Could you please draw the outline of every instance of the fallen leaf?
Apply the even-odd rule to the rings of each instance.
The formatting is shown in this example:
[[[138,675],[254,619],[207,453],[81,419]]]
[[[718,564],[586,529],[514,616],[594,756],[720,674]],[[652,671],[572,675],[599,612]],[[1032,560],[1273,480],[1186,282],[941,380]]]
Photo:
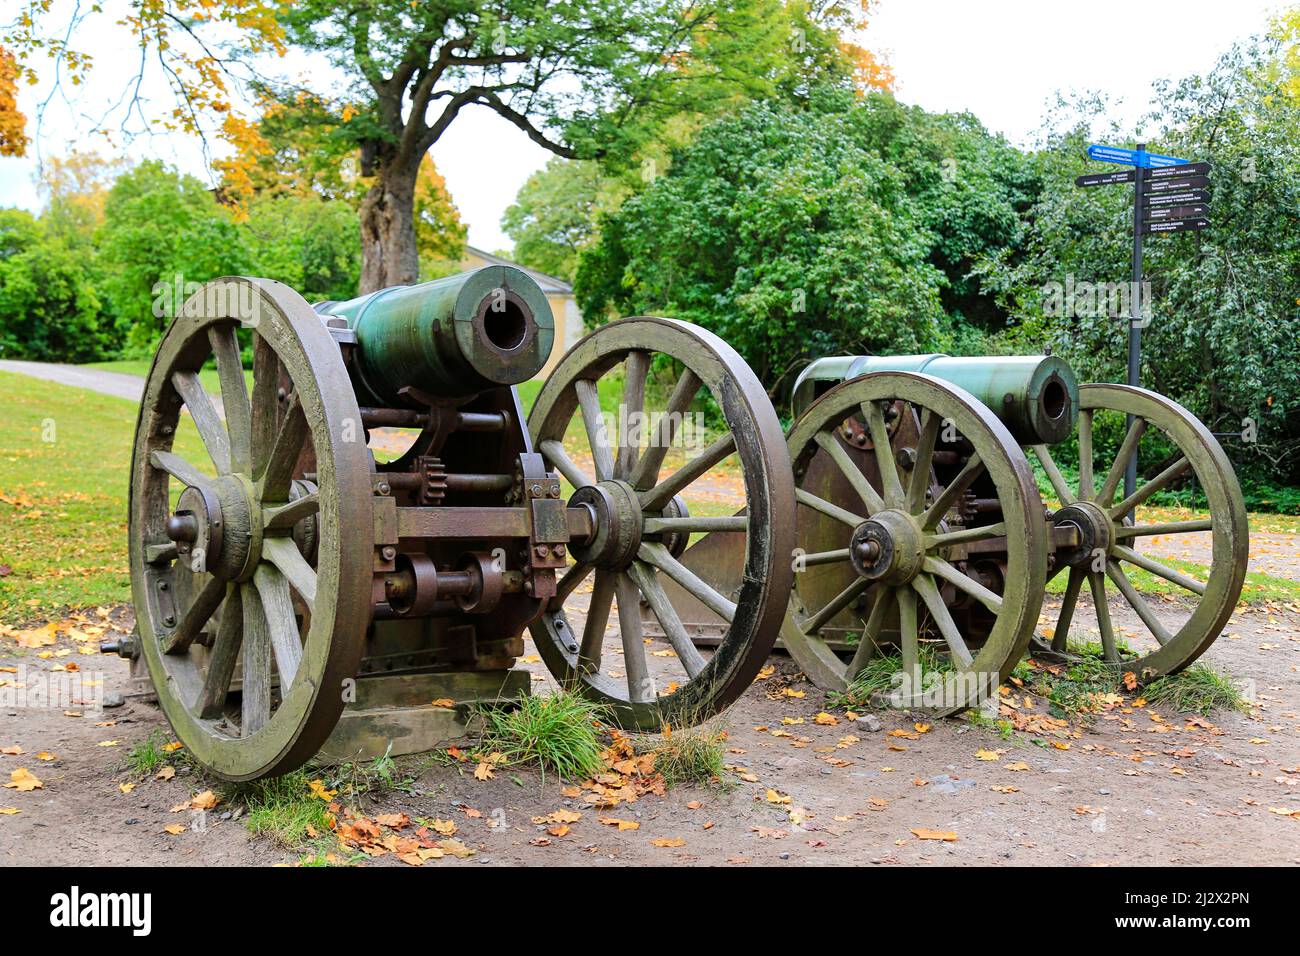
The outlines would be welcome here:
[[[176,773],[175,769],[170,766],[165,766],[155,775],[155,779],[164,781],[169,780],[175,777]]]
[[[164,832],[173,835],[178,835],[186,831],[186,827],[181,824],[169,824],[163,828]]]
[[[119,791],[124,794],[130,794],[135,788],[136,784],[133,782],[126,782],[119,784]]]
[[[436,708],[451,709],[455,707],[455,701],[450,698],[441,698],[432,701],[430,705]]]
[[[685,840],[681,838],[657,838],[650,841],[652,846],[668,848],[680,847],[685,845]]]
[[[910,832],[914,834],[919,840],[935,840],[949,842],[954,842],[958,840],[958,836],[955,832],[949,831],[942,831],[926,828],[912,828]]]
[[[14,789],[20,792],[28,792],[38,789],[43,789],[43,783],[28,770],[23,767],[10,772],[11,783],[4,784],[5,788]]]
[[[611,817],[598,817],[598,822],[603,825],[610,826],[615,826],[619,830],[635,830],[639,829],[641,824],[635,821]]]
[[[333,799],[337,794],[337,789],[333,790],[327,789],[321,779],[315,779],[308,782],[309,789],[312,795],[322,800],[327,802]]]
[[[191,804],[192,809],[203,810],[209,810],[215,808],[220,800],[212,790],[207,790],[193,797]]]
[[[774,789],[768,788],[764,797],[768,803],[782,805],[791,803],[791,798],[787,795],[782,794]]]

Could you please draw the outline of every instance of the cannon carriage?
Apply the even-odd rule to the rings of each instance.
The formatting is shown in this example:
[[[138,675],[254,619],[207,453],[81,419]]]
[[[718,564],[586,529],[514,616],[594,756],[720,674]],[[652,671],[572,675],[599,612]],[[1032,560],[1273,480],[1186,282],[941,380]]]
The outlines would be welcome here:
[[[782,621],[790,584],[793,487],[778,418],[753,373],[726,344],[702,329],[667,319],[628,319],[605,326],[575,345],[539,391],[526,426],[516,386],[537,374],[552,350],[553,320],[542,291],[520,270],[495,266],[421,285],[384,290],[352,301],[311,305],[280,282],[238,278],[216,280],[190,298],[163,336],[146,383],[133,452],[129,519],[130,565],[138,633],[121,651],[147,674],[175,733],[199,762],[224,778],[243,780],[289,772],[317,754],[336,760],[425,750],[463,735],[476,706],[528,693],[531,675],[514,667],[527,628],[555,678],[602,702],[620,726],[644,731],[706,719],[740,695],[765,660]],[[700,582],[678,560],[690,535],[717,527],[716,519],[694,517],[689,502],[694,481],[727,455],[740,463],[748,518],[728,522],[742,554],[743,581],[733,595],[699,590],[728,625],[717,647],[702,653],[691,644],[662,590],[665,581],[700,589]],[[672,429],[644,451],[628,430],[607,429],[599,395],[617,378],[622,407],[648,417],[646,378],[656,364],[676,371],[666,422],[703,400],[715,411],[708,446],[660,479]],[[654,615],[672,653],[656,657],[642,634],[640,607]],[[389,428],[406,428],[404,446],[381,454],[374,437]],[[575,432],[589,438],[590,458],[569,454],[565,441]],[[214,366],[220,396],[209,394],[202,375]],[[184,427],[198,432],[186,453],[177,439]],[[252,350],[252,382],[247,384],[240,355]]]
[[[808,677],[822,688],[844,691],[872,660],[888,654],[899,658],[891,704],[949,714],[989,701],[1033,642],[1037,653],[1068,659],[1078,643],[1096,643],[1100,659],[1145,681],[1183,669],[1203,653],[1224,628],[1240,595],[1249,553],[1244,503],[1230,463],[1212,433],[1176,402],[1137,387],[1077,383],[1070,366],[1055,356],[962,358],[920,355],[837,357],[812,362],[796,383],[789,443],[798,500],[795,581],[780,640]],[[1143,542],[1156,536],[1205,532],[1212,561],[1204,581],[1143,551]],[[1157,493],[1192,480],[1202,492],[1211,517],[1176,521],[1135,521],[1136,511]],[[724,591],[741,571],[733,543],[724,536],[710,535],[696,542],[681,559]],[[671,592],[695,639],[708,644],[721,623],[687,593]],[[1112,621],[1106,598],[1108,588],[1130,607],[1140,623],[1127,638]],[[1135,571],[1166,584],[1177,599],[1148,602],[1132,583]],[[1078,467],[1065,477],[1052,449],[1077,451]],[[1060,609],[1042,614],[1050,581],[1062,592]],[[1142,480],[1125,496],[1124,473],[1136,461]],[[1086,584],[1092,628],[1079,613]],[[1052,490],[1045,502],[1038,475]]]

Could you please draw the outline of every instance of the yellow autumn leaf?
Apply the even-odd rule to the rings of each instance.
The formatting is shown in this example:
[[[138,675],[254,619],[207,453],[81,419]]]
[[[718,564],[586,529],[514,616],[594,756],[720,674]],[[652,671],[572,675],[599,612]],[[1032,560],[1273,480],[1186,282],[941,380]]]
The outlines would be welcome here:
[[[681,838],[658,838],[650,841],[652,846],[669,848],[685,846],[685,840]]]
[[[954,842],[958,840],[958,836],[955,832],[949,831],[941,831],[922,827],[920,828],[912,828],[910,832],[914,834],[919,840],[935,840],[949,842]]]
[[[43,789],[43,783],[28,770],[23,767],[10,772],[11,783],[4,784],[5,788],[14,789],[20,792],[28,792],[38,789]]]
[[[119,784],[119,791],[124,794],[130,794],[135,788],[136,784],[133,782],[126,782]]]
[[[328,802],[337,794],[337,790],[328,790],[321,779],[313,779],[308,784],[311,794],[324,801]]]
[[[169,824],[163,828],[164,832],[173,835],[178,835],[186,831],[186,827],[181,824]]]
[[[766,801],[771,804],[781,805],[790,804],[791,800],[790,796],[782,794],[774,789],[768,788],[765,795]]]

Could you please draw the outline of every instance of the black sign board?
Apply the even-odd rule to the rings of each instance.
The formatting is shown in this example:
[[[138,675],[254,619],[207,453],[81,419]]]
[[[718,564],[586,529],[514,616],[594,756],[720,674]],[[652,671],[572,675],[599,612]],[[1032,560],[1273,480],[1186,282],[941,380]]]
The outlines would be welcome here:
[[[1208,202],[1210,197],[1207,191],[1203,189],[1189,189],[1181,191],[1174,191],[1153,195],[1149,194],[1143,195],[1143,202],[1144,208],[1151,208],[1163,206]]]
[[[1159,181],[1165,179],[1207,174],[1211,167],[1209,162],[1198,162],[1172,166],[1154,168],[1147,170],[1146,177],[1149,181]]]
[[[1209,223],[1208,218],[1194,218],[1143,223],[1142,228],[1143,234],[1175,232],[1187,230],[1197,230],[1205,228]]]
[[[1157,193],[1174,190],[1203,187],[1209,185],[1209,179],[1205,176],[1187,176],[1147,182],[1144,186],[1148,192]]]
[[[1193,204],[1195,205],[1168,206],[1153,208],[1144,210],[1144,222],[1184,219],[1200,218],[1208,216],[1209,204]]]
[[[1084,175],[1076,178],[1076,185],[1082,187],[1088,187],[1121,183],[1135,182],[1135,172],[1131,170],[1126,172]]]

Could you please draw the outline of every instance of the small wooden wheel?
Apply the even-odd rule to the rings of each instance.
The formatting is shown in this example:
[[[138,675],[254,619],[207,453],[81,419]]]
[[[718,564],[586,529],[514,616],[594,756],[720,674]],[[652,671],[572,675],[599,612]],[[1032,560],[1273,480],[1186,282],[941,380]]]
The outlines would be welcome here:
[[[1247,568],[1249,543],[1246,511],[1240,488],[1226,454],[1204,425],[1178,403],[1150,391],[1124,385],[1088,384],[1080,388],[1080,413],[1077,428],[1080,467],[1077,485],[1067,484],[1046,446],[1033,447],[1050,479],[1063,507],[1052,516],[1053,524],[1078,531],[1079,547],[1059,553],[1055,571],[1069,570],[1060,616],[1051,638],[1050,652],[1065,653],[1082,585],[1088,582],[1104,661],[1134,672],[1140,681],[1179,671],[1202,655],[1226,625],[1239,598]],[[1182,521],[1132,523],[1127,519],[1155,494],[1193,475],[1205,493],[1211,518]],[[1141,539],[1154,535],[1208,533],[1212,563],[1205,581],[1171,567],[1138,550]],[[1106,601],[1106,580],[1118,590],[1152,637],[1147,647],[1128,647],[1117,638]],[[1178,594],[1194,603],[1189,617],[1184,602],[1147,601],[1132,585],[1127,568],[1144,571],[1176,586]],[[1113,459],[1098,466],[1095,437],[1105,428],[1124,436]],[[1140,471],[1158,472],[1118,503],[1126,467],[1136,458]]]
[[[571,547],[572,564],[559,583],[559,595],[530,630],[546,664],[560,682],[608,705],[624,728],[646,730],[707,719],[740,696],[763,665],[776,638],[791,578],[793,487],[779,421],[763,388],[738,354],[715,335],[684,322],[658,318],[636,318],[610,323],[583,339],[560,362],[538,396],[528,421],[534,446],[575,489],[569,505],[591,508],[597,533],[590,542]],[[710,532],[743,534],[744,573],[736,593],[721,594],[678,560],[691,535]],[[698,651],[663,587],[669,582],[694,598],[726,626],[713,654]],[[707,485],[729,458],[737,461],[747,506],[739,513]],[[659,414],[648,407],[648,374],[655,364],[682,368]],[[692,411],[702,390],[712,397],[722,421],[705,442]],[[608,425],[600,404],[601,384],[622,377],[621,403]],[[672,651],[648,648],[642,628],[642,605],[662,629]],[[593,578],[581,633],[572,628],[569,614],[581,612],[587,576]],[[613,603],[617,602],[617,638],[607,646],[606,633]],[[659,477],[669,455],[676,470]],[[693,438],[701,447],[682,454]]]
[[[345,699],[345,682],[356,675],[369,621],[373,537],[369,454],[354,394],[337,345],[320,318],[300,296],[278,282],[228,277],[207,284],[189,300],[163,336],[146,384],[135,436],[130,495],[130,571],[141,646],[162,706],[178,737],[201,764],[223,778],[242,780],[289,772],[317,752],[339,718]],[[183,410],[192,421],[210,461],[187,460],[172,448]],[[250,329],[255,357],[252,396],[244,381],[238,331]],[[220,383],[220,411],[200,381],[199,371],[213,358]]]
[[[992,695],[1026,650],[1037,620],[1044,591],[1047,538],[1042,506],[1025,455],[996,416],[965,390],[922,373],[880,372],[849,380],[827,391],[795,424],[787,440],[795,471],[799,546],[794,589],[781,633],[784,644],[814,684],[842,691],[886,648],[896,648],[902,659],[890,699],[894,705],[947,713],[973,706]],[[925,671],[924,644],[939,654],[942,666]]]

